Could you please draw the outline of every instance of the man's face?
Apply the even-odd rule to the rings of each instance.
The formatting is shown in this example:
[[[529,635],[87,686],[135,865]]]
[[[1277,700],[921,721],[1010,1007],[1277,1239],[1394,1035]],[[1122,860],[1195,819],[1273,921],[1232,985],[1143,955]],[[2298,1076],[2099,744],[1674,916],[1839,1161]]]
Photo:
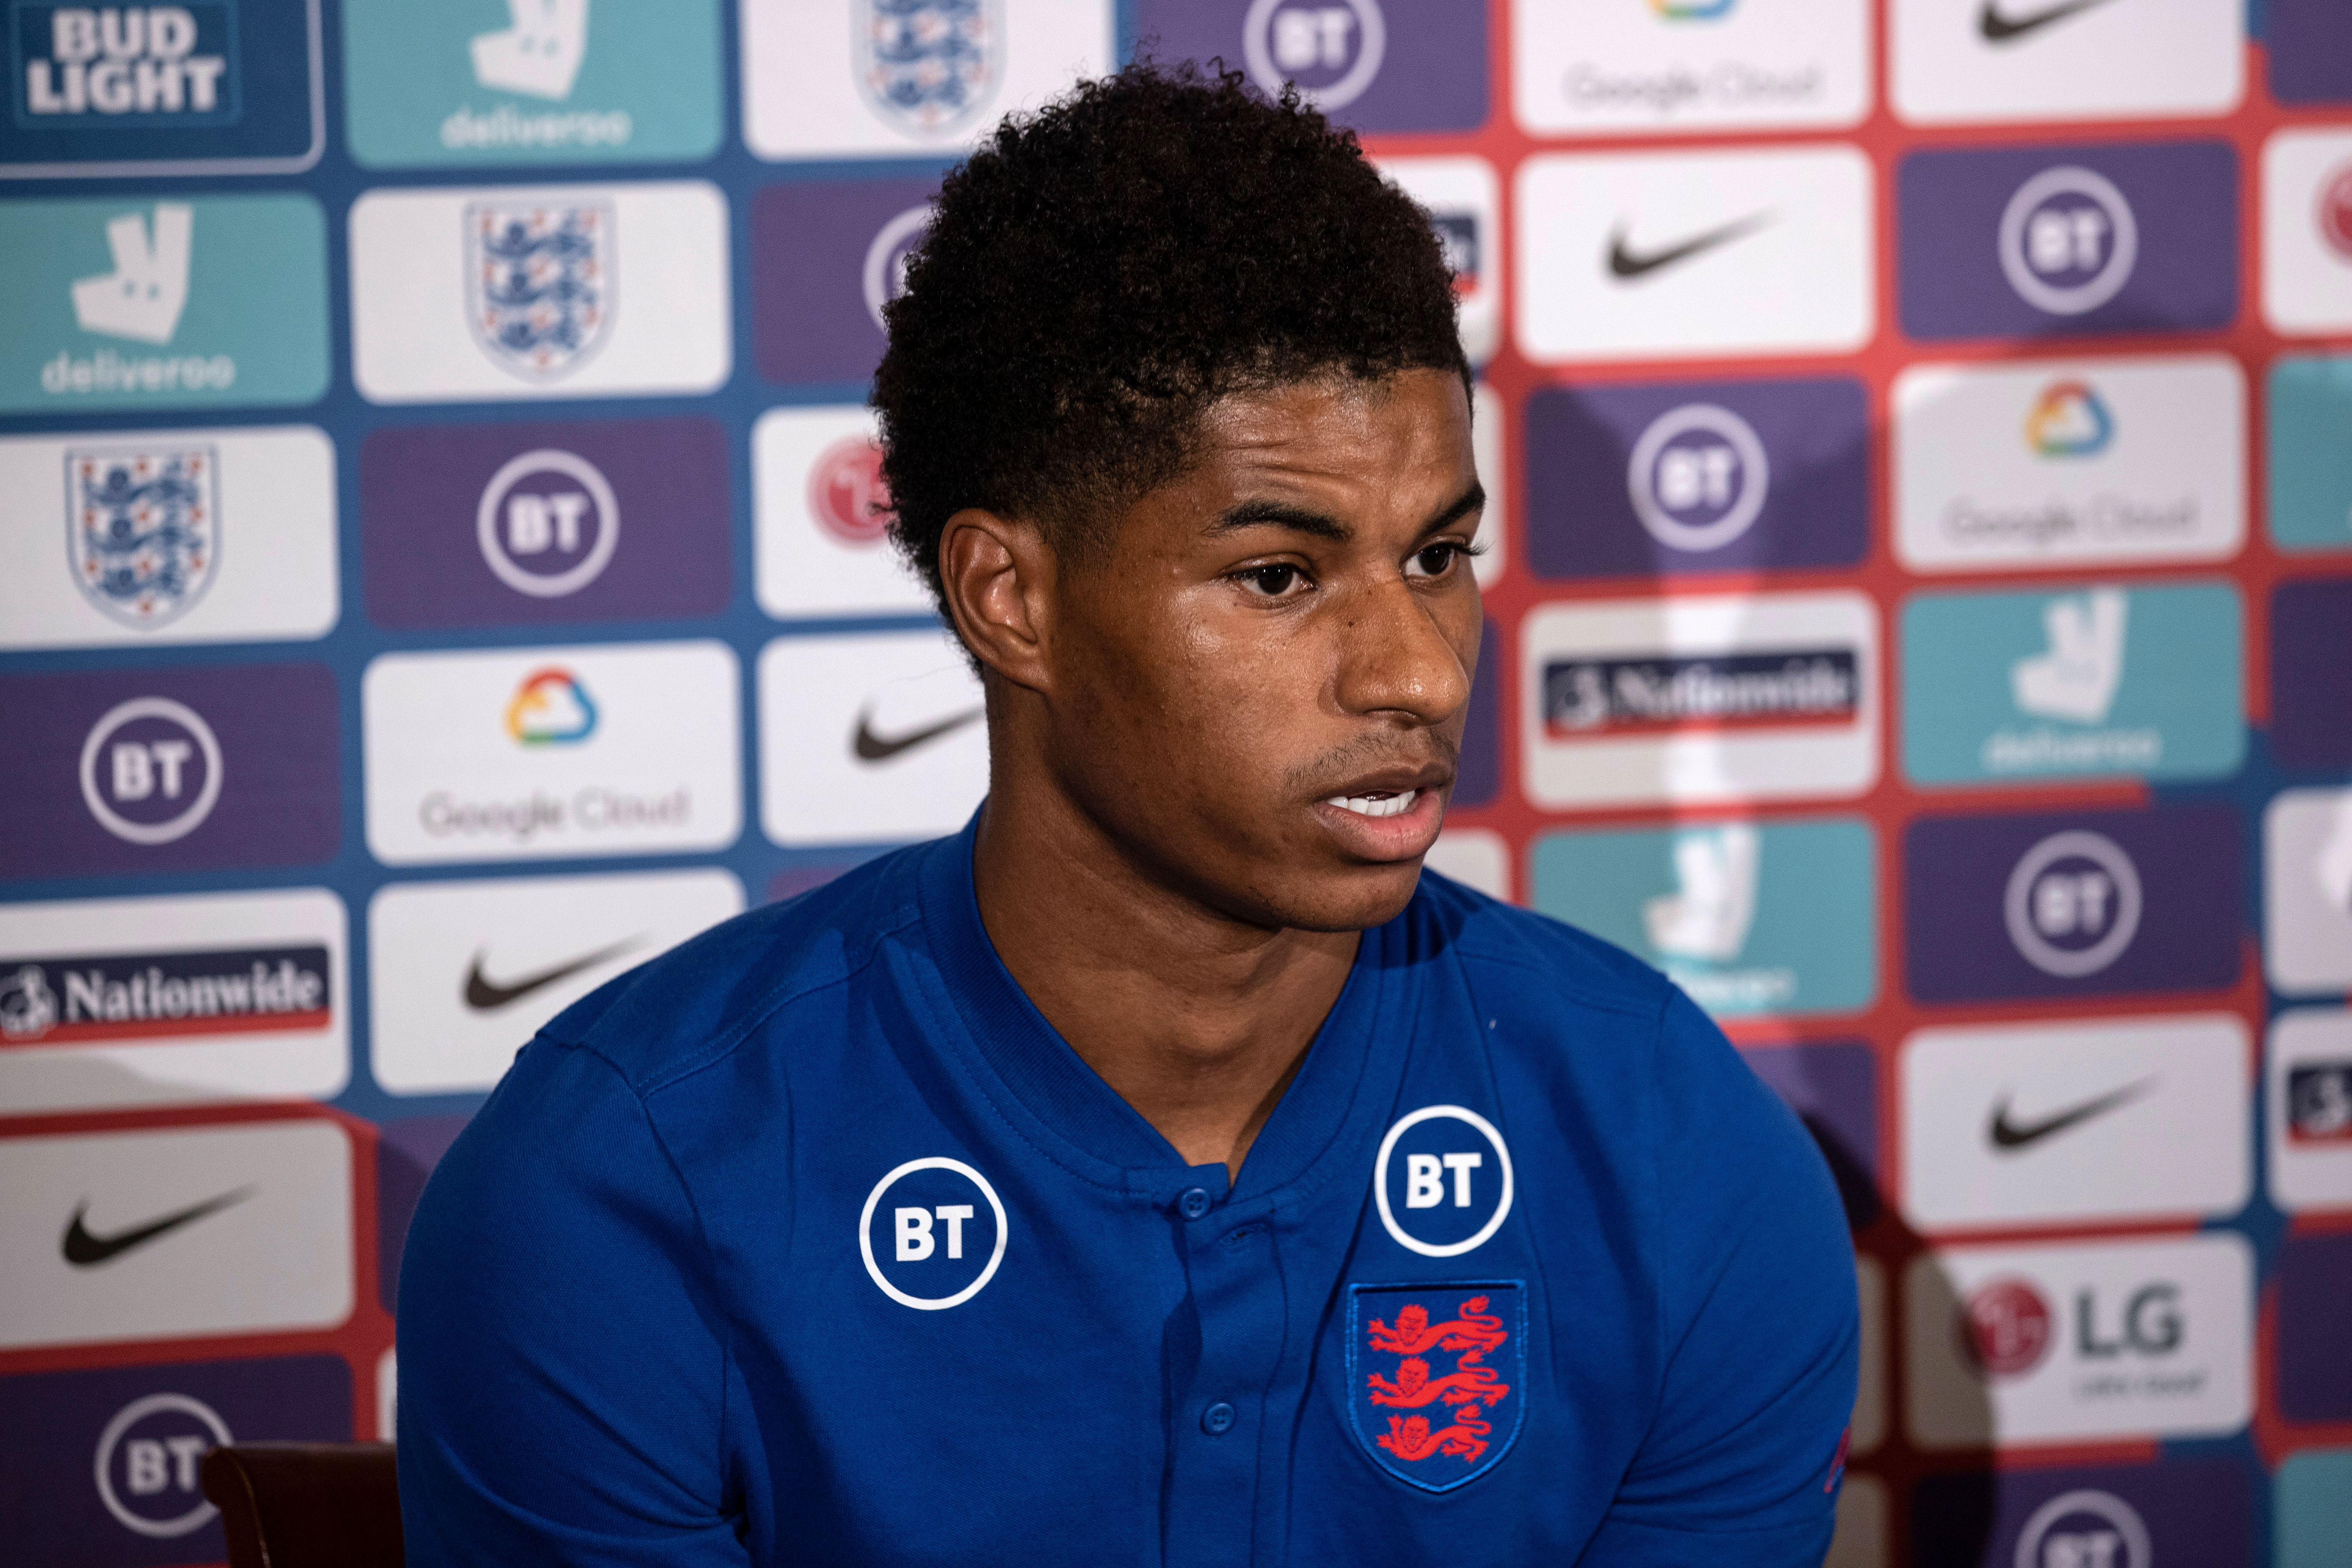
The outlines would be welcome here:
[[[1192,467],[1127,510],[1101,555],[1061,575],[1054,612],[1048,766],[1082,807],[1156,878],[1230,915],[1265,927],[1356,930],[1389,920],[1409,900],[1451,790],[1483,623],[1468,553],[1484,502],[1474,464],[1468,403],[1457,376],[1415,370],[1373,384],[1339,376],[1223,399],[1204,416]]]

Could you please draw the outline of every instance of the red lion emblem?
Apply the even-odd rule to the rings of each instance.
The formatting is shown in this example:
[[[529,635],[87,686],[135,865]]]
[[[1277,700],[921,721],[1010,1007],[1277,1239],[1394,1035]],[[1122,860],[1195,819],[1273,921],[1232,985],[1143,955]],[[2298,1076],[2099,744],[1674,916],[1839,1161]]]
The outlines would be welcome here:
[[[1409,1463],[1443,1452],[1474,1461],[1483,1454],[1494,1427],[1482,1415],[1480,1405],[1491,1408],[1508,1395],[1511,1390],[1483,1360],[1509,1338],[1500,1318],[1488,1313],[1489,1297],[1480,1296],[1462,1300],[1455,1319],[1433,1324],[1426,1310],[1415,1303],[1400,1310],[1394,1328],[1376,1318],[1368,1327],[1370,1349],[1404,1357],[1393,1380],[1376,1373],[1369,1374],[1370,1401],[1377,1405],[1415,1410],[1442,1401],[1451,1424],[1435,1428],[1427,1415],[1389,1416],[1389,1432],[1375,1438],[1379,1446]],[[1455,1371],[1433,1379],[1423,1353],[1433,1349],[1459,1353]]]

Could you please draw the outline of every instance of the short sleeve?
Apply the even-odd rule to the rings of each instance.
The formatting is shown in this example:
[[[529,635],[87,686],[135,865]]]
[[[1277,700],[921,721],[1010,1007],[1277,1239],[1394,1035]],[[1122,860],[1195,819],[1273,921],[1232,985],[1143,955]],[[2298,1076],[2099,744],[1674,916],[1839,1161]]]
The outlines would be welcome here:
[[[539,1564],[739,1568],[749,1560],[734,1522],[723,1436],[729,1378],[722,1342],[702,1288],[704,1246],[687,1194],[636,1096],[602,1058],[543,1039],[530,1046],[429,1181],[406,1245],[398,1306],[400,1493],[411,1568]]]
[[[1663,1382],[1651,1426],[1580,1568],[1819,1568],[1832,1533],[1844,1439],[1857,1389],[1859,1317],[1852,1244],[1832,1176],[1811,1137],[1781,1100],[1754,1077],[1716,1026],[1678,991],[1668,1004],[1660,1034],[1658,1171]]]

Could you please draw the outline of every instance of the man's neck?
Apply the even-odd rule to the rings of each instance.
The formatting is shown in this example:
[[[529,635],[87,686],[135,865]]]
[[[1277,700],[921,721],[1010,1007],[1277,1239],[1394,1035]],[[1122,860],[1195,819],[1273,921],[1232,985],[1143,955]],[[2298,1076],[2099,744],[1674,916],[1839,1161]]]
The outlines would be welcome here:
[[[1102,828],[1055,790],[1024,789],[992,795],[979,831],[974,872],[981,919],[1001,959],[1033,1003],[1084,1060],[1193,1165],[1223,1162],[1234,1175],[1345,984],[1361,933],[1265,929],[1219,913],[1156,879],[1120,851]]]

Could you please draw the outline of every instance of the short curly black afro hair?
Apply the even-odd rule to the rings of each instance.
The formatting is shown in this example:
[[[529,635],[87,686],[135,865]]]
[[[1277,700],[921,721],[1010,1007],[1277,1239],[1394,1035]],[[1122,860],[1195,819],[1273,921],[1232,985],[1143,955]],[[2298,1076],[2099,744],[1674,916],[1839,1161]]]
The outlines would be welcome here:
[[[1034,521],[1066,559],[1106,542],[1108,518],[1181,470],[1201,414],[1218,397],[1337,374],[1375,381],[1411,368],[1470,374],[1457,335],[1454,283],[1428,216],[1370,164],[1350,132],[1335,128],[1289,89],[1276,101],[1255,92],[1238,73],[1142,63],[1086,83],[1034,115],[1012,117],[943,183],[928,231],[910,258],[903,294],[886,307],[888,344],[874,383],[898,546],[939,598],[940,540],[949,518],[968,506]]]

